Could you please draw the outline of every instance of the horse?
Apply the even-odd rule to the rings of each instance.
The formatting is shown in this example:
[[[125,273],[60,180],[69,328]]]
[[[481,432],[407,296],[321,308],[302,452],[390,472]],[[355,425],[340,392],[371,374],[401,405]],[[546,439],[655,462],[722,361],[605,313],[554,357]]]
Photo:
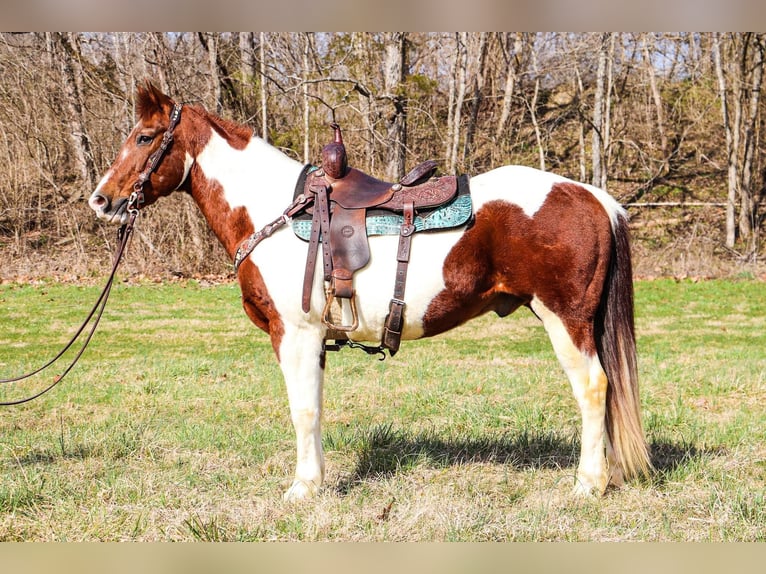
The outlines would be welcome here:
[[[617,201],[601,189],[529,167],[508,165],[469,177],[474,219],[457,229],[417,234],[412,243],[402,340],[436,336],[490,311],[503,318],[524,305],[540,319],[570,384],[581,414],[580,451],[573,489],[574,494],[599,498],[609,486],[620,487],[624,481],[650,475],[652,467],[641,419],[637,368],[631,255],[627,214]],[[189,194],[229,256],[234,258],[241,243],[268,224],[291,203],[303,165],[255,135],[251,128],[217,116],[196,105],[180,105],[149,82],[136,89],[136,124],[88,200],[98,219],[124,225],[131,214],[176,191]],[[253,323],[268,335],[285,383],[296,440],[295,474],[283,499],[293,501],[315,496],[324,482],[325,467],[321,430],[327,330],[321,318],[326,296],[321,272],[315,274],[309,311],[302,310],[301,300],[307,245],[286,226],[272,231],[239,265],[237,273],[244,311]],[[348,336],[352,341],[379,341],[388,310],[396,266],[397,236],[369,236],[370,262],[354,276],[359,322]]]

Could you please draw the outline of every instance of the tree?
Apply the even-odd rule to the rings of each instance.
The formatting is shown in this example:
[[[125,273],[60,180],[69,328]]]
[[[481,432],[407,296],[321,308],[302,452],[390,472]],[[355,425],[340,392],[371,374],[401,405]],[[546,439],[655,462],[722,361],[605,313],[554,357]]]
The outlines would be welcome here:
[[[467,52],[466,47],[468,34],[464,32],[454,34],[455,43],[453,71],[450,77],[449,93],[447,138],[447,148],[446,159],[448,172],[453,173],[457,168],[457,151],[459,147],[462,108],[466,91],[467,63]]]
[[[267,81],[265,56],[266,36],[265,32],[259,32],[259,50],[260,62],[259,66],[260,72],[260,90],[262,138],[266,141],[269,141],[268,132],[268,102]]]
[[[487,59],[489,33],[485,32],[481,32],[474,43],[474,53],[471,58],[474,63],[473,80],[473,97],[471,102],[471,106],[469,120],[466,130],[465,140],[463,150],[463,161],[465,164],[466,158],[471,150],[478,121],[479,111],[482,100],[482,93],[485,81],[485,71]]]
[[[615,33],[602,33],[599,38],[598,63],[593,113],[592,154],[592,168],[593,172],[592,185],[606,189],[608,171],[606,163],[609,144],[611,105],[612,69],[612,56],[614,48]]]
[[[714,32],[712,45],[726,146],[728,190],[726,208],[726,246],[733,249],[738,237],[747,244],[748,257],[753,257],[757,247],[756,233],[758,224],[757,213],[759,194],[755,191],[754,176],[756,169],[755,149],[757,138],[760,96],[763,79],[764,53],[764,34],[729,34],[723,37]],[[746,115],[743,106],[745,102],[749,103]],[[737,217],[737,206],[739,202],[739,217]],[[730,110],[734,107],[733,116]]]
[[[390,104],[386,115],[387,133],[387,159],[386,176],[391,179],[397,180],[403,176],[405,172],[407,126],[406,94],[404,88],[404,83],[407,72],[407,32],[397,32],[384,34],[384,93]]]
[[[503,49],[503,54],[506,61],[506,72],[500,116],[495,131],[495,140],[499,141],[506,129],[511,111],[511,105],[517,78],[523,56],[523,33],[519,32],[513,33],[504,32],[502,35],[501,45]]]
[[[755,189],[754,182],[754,175],[756,163],[755,152],[757,144],[757,139],[760,95],[763,82],[764,52],[766,45],[766,33],[747,33],[745,42],[749,47],[748,51],[752,53],[752,64],[748,65],[743,53],[743,68],[750,68],[750,74],[751,80],[749,84],[750,92],[747,118],[744,119],[744,143],[742,177],[740,191],[740,206],[739,229],[743,241],[747,243],[748,258],[754,257],[757,250],[757,230],[758,194]]]
[[[82,56],[79,43],[79,36],[75,33],[52,33],[52,48],[54,59],[59,69],[64,98],[65,112],[69,127],[75,167],[82,185],[77,187],[70,199],[75,200],[83,197],[93,189],[97,178],[89,137],[85,125],[84,113],[85,109],[82,84],[83,80]]]

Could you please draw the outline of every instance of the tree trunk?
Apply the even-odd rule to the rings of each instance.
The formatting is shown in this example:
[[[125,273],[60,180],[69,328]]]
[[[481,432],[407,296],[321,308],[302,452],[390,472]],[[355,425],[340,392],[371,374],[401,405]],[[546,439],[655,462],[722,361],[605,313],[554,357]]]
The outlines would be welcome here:
[[[585,141],[586,123],[584,115],[582,112],[582,100],[584,92],[584,87],[576,60],[574,64],[576,89],[578,104],[578,115],[579,119],[578,134],[578,149],[579,147],[578,162],[580,181],[586,182],[586,154]]]
[[[609,171],[609,167],[611,164],[611,113],[612,107],[611,103],[613,90],[614,66],[615,42],[616,44],[617,33],[610,33],[607,59],[606,82],[606,96],[604,100],[604,119],[602,132],[603,134],[603,146],[602,163],[601,182],[599,187],[606,190],[607,186]]]
[[[520,62],[522,47],[522,32],[516,32],[512,51],[510,44],[510,37],[507,32],[503,34],[506,35],[507,55],[506,76],[503,95],[500,118],[497,125],[495,135],[495,140],[499,141],[507,125],[510,116],[512,100],[513,95]]]
[[[535,83],[532,102],[527,104],[534,130],[538,153],[539,169],[545,171],[546,167],[545,162],[545,151],[537,118],[537,108],[540,86],[540,75],[538,67],[537,56],[533,48],[531,53],[533,70],[535,74]]]
[[[208,57],[209,86],[210,96],[207,105],[209,109],[213,110],[219,116],[222,111],[222,104],[221,81],[219,75],[219,68],[217,63],[218,57],[218,36],[214,33],[209,33],[199,32],[198,37],[202,46],[207,53]]]
[[[364,154],[364,164],[368,172],[375,172],[375,144],[374,121],[374,107],[371,95],[366,89],[356,89],[364,131],[362,136],[365,143]],[[352,44],[358,71],[355,75],[356,79],[364,86],[370,85],[369,78],[366,71],[369,67],[370,51],[367,41],[368,34],[355,31],[352,35]]]
[[[387,130],[387,162],[386,175],[389,179],[397,180],[403,177],[405,170],[407,123],[406,119],[406,100],[403,83],[406,75],[406,50],[407,32],[397,32],[395,33],[385,33],[384,42],[384,90],[386,99],[390,102],[390,108],[386,118]]]
[[[253,32],[239,32],[238,44],[240,59],[240,82],[241,86],[240,109],[243,121],[248,121],[255,108],[254,99],[254,83],[257,72],[256,68],[255,51],[255,41]]]
[[[462,108],[466,89],[466,45],[467,33],[461,31],[456,37],[456,49],[455,56],[456,60],[455,71],[455,88],[456,92],[454,100],[454,109],[452,115],[452,124],[450,132],[451,138],[449,145],[449,151],[447,169],[448,173],[454,173],[457,167],[457,151],[459,146],[460,134],[460,128]]]
[[[661,95],[656,81],[654,65],[652,61],[652,51],[650,51],[650,42],[653,51],[653,37],[649,34],[644,34],[642,38],[642,49],[652,98],[654,103],[657,123],[657,129],[660,139],[660,144],[662,159],[662,163],[660,173],[664,174],[667,173],[669,165],[668,150],[668,141],[664,121],[663,105]]]
[[[764,59],[764,34],[750,34],[743,48],[743,67],[747,66],[752,69],[752,77],[750,89],[750,98],[747,122],[745,126],[744,156],[742,170],[742,178],[740,194],[739,232],[742,240],[749,243],[748,250],[754,254],[756,249],[755,230],[757,224],[756,213],[755,190],[753,189],[754,153],[756,146],[756,136],[758,124],[758,114],[763,75]],[[746,58],[744,54],[748,54],[748,44],[751,44],[752,56],[752,65]]]
[[[70,138],[75,165],[81,185],[77,186],[75,192],[68,198],[72,201],[82,198],[93,189],[97,176],[90,144],[84,121],[84,103],[82,91],[82,77],[83,73],[79,43],[79,38],[76,33],[53,33],[55,49],[54,53],[59,67],[66,111],[70,132]]]
[[[310,74],[310,53],[312,38],[312,33],[308,32],[304,34],[304,42],[302,54],[302,63],[303,83],[302,87],[303,107],[303,158],[304,164],[308,164],[310,160],[310,113],[309,90],[308,82]]]
[[[268,122],[267,94],[266,85],[267,79],[266,75],[265,50],[266,37],[264,32],[259,32],[259,39],[260,73],[260,88],[261,110],[262,139],[268,143]]]
[[[610,49],[613,45],[614,38],[613,33],[600,34],[599,43],[598,63],[593,114],[592,155],[592,166],[593,170],[592,185],[606,189],[607,179],[606,153],[609,139],[609,130],[611,74],[611,66],[609,61]]]
[[[478,45],[476,51],[476,68],[473,83],[473,98],[471,105],[469,120],[466,130],[466,135],[463,150],[463,161],[464,165],[472,147],[482,98],[482,92],[485,81],[485,70],[487,58],[489,33],[485,32],[480,32],[478,40]]]
[[[172,70],[171,60],[167,55],[167,49],[164,34],[160,32],[152,32],[148,34],[146,46],[147,53],[145,57],[149,63],[153,65],[152,70],[146,69],[147,75],[152,75],[159,84],[159,88],[166,93],[173,93],[167,78],[166,71]]]
[[[455,33],[455,38],[454,61],[452,67],[452,73],[448,73],[448,80],[447,95],[448,99],[447,106],[447,119],[445,143],[445,164],[448,172],[452,172],[453,168],[452,163],[453,134],[454,126],[454,118],[456,94],[456,79],[458,74],[459,62],[459,37]]]
[[[737,167],[736,163],[738,142],[738,137],[734,137],[737,130],[732,129],[727,100],[727,85],[722,60],[719,34],[714,31],[712,46],[717,78],[726,143],[728,192],[726,210],[726,246],[733,249],[736,239],[735,206],[737,195]]]

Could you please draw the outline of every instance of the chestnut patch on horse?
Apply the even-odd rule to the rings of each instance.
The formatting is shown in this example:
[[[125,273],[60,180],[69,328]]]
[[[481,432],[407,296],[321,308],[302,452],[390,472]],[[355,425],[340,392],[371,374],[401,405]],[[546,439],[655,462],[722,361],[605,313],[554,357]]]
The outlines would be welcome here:
[[[578,348],[593,353],[595,349],[588,329],[592,324],[601,298],[601,289],[608,267],[611,226],[602,206],[588,190],[578,184],[558,183],[553,186],[541,208],[530,218],[520,207],[510,202],[497,200],[486,203],[478,210],[475,223],[462,237],[449,253],[443,267],[445,289],[433,299],[423,319],[424,335],[429,336],[443,332],[488,311],[494,311],[502,318],[536,297],[561,318]]]

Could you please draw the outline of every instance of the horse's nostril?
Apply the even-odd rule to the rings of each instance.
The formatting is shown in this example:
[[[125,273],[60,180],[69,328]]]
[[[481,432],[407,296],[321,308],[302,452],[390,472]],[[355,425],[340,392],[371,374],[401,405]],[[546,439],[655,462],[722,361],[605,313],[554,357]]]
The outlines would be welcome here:
[[[92,208],[97,210],[105,208],[108,204],[108,199],[104,196],[98,193],[93,193],[89,201],[89,203]]]

